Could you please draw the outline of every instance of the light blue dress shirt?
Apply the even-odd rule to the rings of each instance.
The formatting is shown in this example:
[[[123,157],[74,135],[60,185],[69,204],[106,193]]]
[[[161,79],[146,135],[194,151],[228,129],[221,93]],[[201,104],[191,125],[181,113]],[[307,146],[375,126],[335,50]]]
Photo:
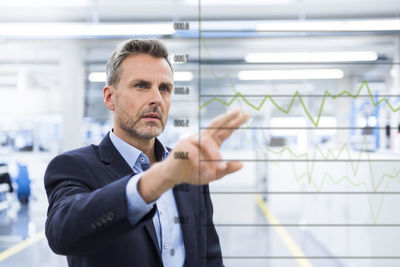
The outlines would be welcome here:
[[[131,223],[135,224],[156,204],[157,208],[153,220],[161,252],[163,263],[165,267],[173,267],[184,266],[185,258],[185,251],[182,232],[179,222],[179,215],[172,189],[165,192],[156,200],[147,204],[138,192],[137,185],[143,174],[143,170],[142,166],[150,166],[150,162],[148,157],[138,149],[130,145],[118,137],[110,130],[110,137],[111,141],[121,155],[136,174],[128,182],[126,188],[126,194],[128,203],[128,217]],[[162,144],[163,152],[163,156],[162,160],[168,156],[168,151]]]

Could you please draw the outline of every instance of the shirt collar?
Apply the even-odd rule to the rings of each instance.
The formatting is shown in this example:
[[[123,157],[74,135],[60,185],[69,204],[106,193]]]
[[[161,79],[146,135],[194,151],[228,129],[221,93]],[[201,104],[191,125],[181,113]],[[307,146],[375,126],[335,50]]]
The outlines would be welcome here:
[[[124,141],[114,134],[112,130],[109,133],[110,139],[112,143],[128,164],[129,166],[133,167],[136,163],[138,159],[141,154],[147,158],[147,156],[141,151],[140,150]],[[155,143],[155,152],[157,161],[160,161],[164,159],[168,156],[168,151],[164,145],[156,138]]]

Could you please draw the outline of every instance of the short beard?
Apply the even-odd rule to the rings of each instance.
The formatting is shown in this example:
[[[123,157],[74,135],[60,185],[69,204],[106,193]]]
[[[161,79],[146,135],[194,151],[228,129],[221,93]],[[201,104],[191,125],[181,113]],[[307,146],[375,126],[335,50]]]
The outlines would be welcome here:
[[[119,118],[118,117],[117,122],[120,128],[131,136],[136,138],[145,139],[149,140],[159,136],[164,130],[165,126],[162,120],[161,112],[158,109],[158,107],[155,107],[140,113],[139,118],[135,121],[131,118],[129,116],[125,111],[121,110],[120,109],[120,113],[124,118],[125,116],[126,120]],[[156,112],[160,115],[161,129],[157,127],[157,132],[155,133],[150,131],[146,132],[147,131],[141,131],[137,130],[137,125],[140,121],[142,118],[142,116],[149,112]]]
[[[164,130],[164,125],[160,131],[156,133],[152,132],[142,132],[137,130],[136,127],[135,127],[138,121],[137,121],[131,125],[127,125],[120,122],[118,123],[121,129],[123,130],[131,136],[136,138],[145,139],[152,139],[159,136]]]

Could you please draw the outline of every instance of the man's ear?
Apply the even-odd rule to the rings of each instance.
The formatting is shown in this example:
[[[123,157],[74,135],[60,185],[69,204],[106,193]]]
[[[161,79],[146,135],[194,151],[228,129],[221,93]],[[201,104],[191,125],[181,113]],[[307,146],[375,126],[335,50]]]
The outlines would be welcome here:
[[[106,106],[109,110],[114,111],[115,107],[115,87],[107,85],[103,89],[103,100]]]

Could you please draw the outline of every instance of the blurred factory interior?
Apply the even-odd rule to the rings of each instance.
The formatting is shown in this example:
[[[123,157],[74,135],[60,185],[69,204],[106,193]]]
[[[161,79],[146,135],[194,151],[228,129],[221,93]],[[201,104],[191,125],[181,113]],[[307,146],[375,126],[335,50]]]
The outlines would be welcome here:
[[[214,207],[214,221],[220,238],[225,266],[400,266],[400,214],[396,212],[400,197],[400,170],[397,163],[400,159],[400,7],[397,0],[248,0],[243,2],[220,0],[150,0],[146,1],[106,0],[0,0],[0,159],[0,266],[38,266],[42,267],[67,266],[65,257],[54,254],[49,248],[43,233],[48,202],[43,185],[43,176],[48,162],[59,153],[85,145],[97,144],[112,127],[111,113],[104,107],[102,90],[104,86],[106,62],[116,45],[129,38],[159,38],[168,48],[175,73],[175,91],[166,130],[160,138],[171,147],[181,138],[197,132],[207,125],[213,117],[234,108],[249,112],[251,119],[223,145],[224,158],[243,160],[244,169],[210,185]],[[191,121],[183,128],[179,120]]]

